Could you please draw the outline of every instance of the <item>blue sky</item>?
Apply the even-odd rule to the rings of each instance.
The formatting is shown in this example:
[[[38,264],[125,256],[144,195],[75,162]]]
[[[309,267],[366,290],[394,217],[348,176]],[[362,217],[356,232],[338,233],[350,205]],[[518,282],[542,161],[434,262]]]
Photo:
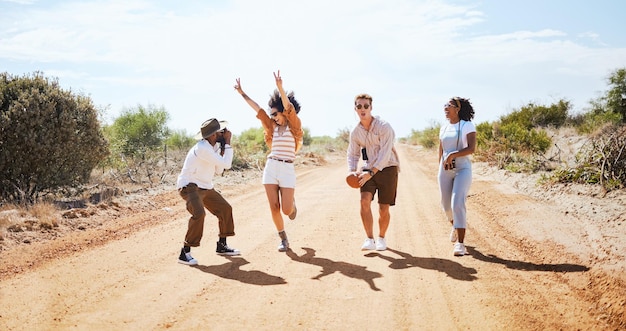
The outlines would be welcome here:
[[[245,0],[223,1],[68,1],[0,0],[0,70],[19,76],[37,71],[58,79],[62,87],[90,96],[97,107],[104,110],[104,119],[109,123],[124,109],[152,105],[165,108],[171,114],[168,127],[194,134],[204,120],[213,117],[228,120],[234,134],[260,125],[254,113],[233,89],[236,77],[240,77],[246,93],[264,107],[275,86],[272,72],[280,69],[286,90],[293,90],[302,107],[300,117],[313,136],[336,135],[340,130],[353,128],[358,119],[353,110],[353,97],[359,93],[369,93],[374,97],[373,112],[392,124],[399,138],[444,121],[443,104],[452,96],[470,97],[476,112],[475,122],[492,121],[530,102],[548,105],[560,99],[572,101],[574,113],[584,111],[590,101],[608,89],[607,78],[614,70],[626,67],[625,1],[617,0],[508,0],[367,0],[265,1]]]

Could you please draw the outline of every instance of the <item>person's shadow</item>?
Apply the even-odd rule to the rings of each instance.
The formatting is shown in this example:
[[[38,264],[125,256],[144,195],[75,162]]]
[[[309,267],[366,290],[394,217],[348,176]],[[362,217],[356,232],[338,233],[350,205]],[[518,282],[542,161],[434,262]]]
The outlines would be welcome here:
[[[579,272],[588,271],[589,267],[581,265],[564,263],[566,264],[538,264],[529,262],[510,260],[504,259],[492,254],[484,255],[474,247],[466,246],[467,249],[471,256],[476,259],[484,262],[501,264],[510,269],[529,271],[540,271],[563,272]]]
[[[280,285],[287,284],[284,278],[270,275],[261,271],[253,270],[249,271],[241,270],[241,266],[251,263],[244,259],[245,258],[227,256],[226,258],[231,261],[220,265],[212,266],[197,265],[193,267],[203,272],[213,274],[222,278],[236,280],[245,283],[255,285]]]
[[[434,270],[446,273],[450,277],[458,280],[471,281],[478,279],[475,275],[477,273],[476,269],[466,267],[457,262],[445,259],[428,257],[416,257],[408,253],[389,248],[387,250],[400,256],[402,258],[397,258],[376,252],[366,254],[367,257],[378,257],[390,262],[389,268],[394,269],[403,269],[415,267],[425,269]]]
[[[290,249],[285,253],[293,260],[299,262],[318,266],[322,268],[321,272],[317,275],[311,278],[318,280],[325,276],[338,272],[346,276],[357,279],[360,279],[366,282],[373,291],[382,291],[374,284],[374,279],[382,277],[380,273],[367,270],[367,267],[339,261],[335,261],[325,258],[315,257],[316,250],[310,248],[302,247],[306,254],[299,256]]]

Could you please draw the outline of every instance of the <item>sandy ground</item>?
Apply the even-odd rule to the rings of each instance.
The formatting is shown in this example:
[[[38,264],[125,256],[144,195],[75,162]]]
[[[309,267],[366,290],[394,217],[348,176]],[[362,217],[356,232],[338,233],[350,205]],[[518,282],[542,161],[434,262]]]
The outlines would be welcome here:
[[[36,241],[0,251],[0,330],[271,330],[282,329],[337,330],[599,330],[626,329],[626,238],[623,194],[588,196],[572,186],[548,189],[529,184],[532,178],[514,177],[475,163],[475,175],[468,203],[469,226],[466,241],[470,255],[454,258],[448,237],[450,228],[440,210],[436,171],[436,153],[402,145],[399,149],[402,165],[397,204],[393,209],[387,251],[359,251],[364,235],[359,215],[359,193],[345,184],[345,160],[338,158],[323,166],[298,167],[297,199],[299,214],[295,221],[286,220],[292,251],[277,253],[278,240],[259,178],[253,176],[236,185],[220,185],[223,194],[233,204],[237,235],[229,239],[229,245],[242,250],[242,256],[224,257],[214,254],[217,224],[213,217],[207,218],[202,246],[192,251],[200,264],[194,268],[176,263],[188,217],[181,199],[174,191],[148,192],[140,197],[120,197],[112,204],[95,207],[76,221],[99,224],[49,240]]]

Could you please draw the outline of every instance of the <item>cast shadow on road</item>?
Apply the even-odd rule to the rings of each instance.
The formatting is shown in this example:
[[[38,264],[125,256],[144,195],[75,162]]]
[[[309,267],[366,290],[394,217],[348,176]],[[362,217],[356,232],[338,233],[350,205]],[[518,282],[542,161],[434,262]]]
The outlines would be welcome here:
[[[562,272],[579,272],[588,271],[590,267],[574,264],[539,264],[528,262],[503,259],[492,254],[486,255],[483,254],[474,247],[466,246],[469,253],[475,259],[486,262],[501,264],[510,269],[529,271],[539,271]]]
[[[357,279],[360,279],[366,282],[373,291],[382,291],[374,284],[374,279],[382,277],[380,273],[367,270],[365,266],[361,266],[345,262],[335,261],[325,258],[315,257],[316,250],[310,248],[302,247],[302,248],[306,253],[298,257],[298,255],[290,249],[285,253],[294,261],[318,266],[322,268],[321,272],[317,276],[310,278],[318,280],[325,276],[338,272],[346,276]]]
[[[450,277],[458,280],[467,281],[472,281],[478,278],[474,275],[477,273],[476,269],[466,267],[457,262],[445,259],[428,257],[417,257],[407,253],[393,249],[387,247],[387,251],[394,253],[402,257],[401,258],[397,258],[376,252],[366,254],[367,257],[378,257],[390,262],[389,268],[394,269],[404,269],[414,267],[418,267],[424,269],[434,270],[446,273]]]
[[[248,271],[239,269],[242,266],[251,263],[243,258],[226,256],[229,262],[219,265],[211,266],[197,265],[192,267],[204,272],[208,273],[227,279],[237,280],[243,283],[254,285],[279,285],[288,284],[283,277],[273,276],[263,272],[255,270]]]

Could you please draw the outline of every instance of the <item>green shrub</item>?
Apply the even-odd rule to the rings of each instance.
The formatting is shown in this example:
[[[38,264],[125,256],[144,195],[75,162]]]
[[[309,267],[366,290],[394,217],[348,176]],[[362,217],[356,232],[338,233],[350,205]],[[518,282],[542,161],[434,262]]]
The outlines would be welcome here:
[[[106,128],[106,133],[114,149],[126,156],[142,157],[142,154],[161,148],[165,139],[169,134],[169,130],[166,125],[169,115],[163,107],[158,108],[151,105],[144,107],[138,104],[137,108],[123,110],[120,116],[116,118],[111,126]]]
[[[313,137],[310,146],[312,151],[322,154],[326,152],[346,151],[348,143],[342,139],[338,137],[334,138],[327,136],[321,136],[317,137]]]
[[[167,137],[165,141],[165,145],[173,149],[178,150],[187,150],[193,146],[196,142],[193,136],[187,134],[185,130],[177,130],[179,131],[174,131]]]
[[[350,139],[350,135],[351,131],[347,128],[343,128],[345,129],[341,129],[338,131],[336,139],[342,143],[346,145],[346,149],[349,144]]]
[[[516,122],[509,121],[506,125],[496,122],[492,124],[488,123],[480,123],[477,127],[477,150],[475,153],[477,160],[484,161],[503,169],[508,168],[513,171],[517,172],[526,171],[532,171],[541,167],[537,160],[537,156],[545,153],[552,144],[552,141],[545,130],[531,129],[527,129],[523,125]]]
[[[477,141],[477,148],[485,148],[489,146],[489,142],[493,140],[494,136],[494,128],[492,124],[488,122],[483,122],[476,125],[476,129],[477,133],[476,135]]]
[[[569,119],[572,123],[576,130],[580,134],[590,134],[595,131],[608,124],[620,124],[620,115],[615,113],[609,112],[595,112],[592,111],[574,116]]]
[[[433,122],[430,126],[425,129],[421,131],[411,130],[411,133],[407,140],[410,144],[423,146],[425,148],[429,149],[438,148],[439,144],[439,133],[441,125],[437,123]]]
[[[100,129],[98,114],[90,98],[61,89],[56,79],[49,79],[38,73],[17,77],[2,72],[0,81],[0,198],[10,201],[33,203],[42,192],[66,186],[74,186],[88,182],[92,169],[109,153],[107,142]]]
[[[537,105],[531,103],[521,108],[501,117],[500,120],[503,125],[515,123],[523,128],[528,129],[539,127],[547,127],[549,126],[558,128],[564,125],[568,117],[569,110],[571,107],[571,102],[564,100],[560,100],[556,103],[549,106]]]
[[[265,143],[264,138],[264,131],[262,127],[257,128],[251,128],[242,132],[239,136],[233,138],[231,141],[234,151],[234,156],[232,169],[234,170],[252,168],[262,169],[265,163],[265,157],[269,151],[268,147]]]

